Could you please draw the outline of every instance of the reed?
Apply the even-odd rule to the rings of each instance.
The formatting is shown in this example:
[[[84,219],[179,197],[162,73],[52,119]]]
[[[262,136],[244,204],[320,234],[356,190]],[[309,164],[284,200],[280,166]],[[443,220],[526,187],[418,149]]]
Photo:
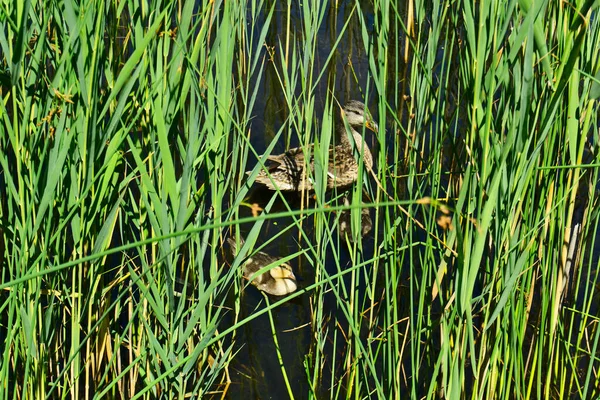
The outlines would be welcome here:
[[[0,267],[0,381],[0,398],[216,398],[240,396],[307,398],[598,398],[599,275],[597,186],[599,173],[600,24],[594,0],[566,3],[519,0],[466,2],[316,1],[294,2],[172,1],[149,3],[95,1],[86,3],[66,2],[7,2],[0,9]],[[374,150],[376,169],[364,172],[350,189],[326,192],[328,148],[333,142],[334,113],[349,99],[364,99],[381,128],[376,135],[363,134]],[[290,196],[276,191],[257,201],[252,183],[271,155],[297,145],[312,153],[314,192]],[[292,264],[301,278],[299,290],[283,299],[268,299],[247,286],[239,269],[247,256],[258,250],[274,252]],[[374,230],[355,244],[338,238],[339,212],[348,211],[356,229],[364,207],[369,208]],[[246,250],[232,259],[224,244],[226,236],[243,235]],[[340,199],[352,196],[349,207]]]

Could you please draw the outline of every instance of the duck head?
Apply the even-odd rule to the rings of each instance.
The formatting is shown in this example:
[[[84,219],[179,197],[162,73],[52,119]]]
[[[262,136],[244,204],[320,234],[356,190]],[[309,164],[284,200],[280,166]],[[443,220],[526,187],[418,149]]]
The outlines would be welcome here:
[[[271,269],[269,273],[273,279],[263,284],[259,285],[259,289],[273,295],[280,296],[286,295],[297,290],[296,278],[290,265],[286,263],[284,263]]]
[[[342,110],[342,115],[346,120],[351,127],[356,130],[361,132],[363,124],[367,128],[376,133],[378,132],[378,125],[373,119],[371,115],[365,105],[361,101],[352,100],[347,103]]]

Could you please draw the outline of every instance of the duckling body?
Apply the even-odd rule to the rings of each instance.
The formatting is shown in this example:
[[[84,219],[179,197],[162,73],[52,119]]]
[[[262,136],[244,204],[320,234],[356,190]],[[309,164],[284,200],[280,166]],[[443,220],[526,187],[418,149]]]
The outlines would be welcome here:
[[[281,258],[271,256],[263,252],[258,252],[246,260],[242,266],[244,278],[251,280],[251,284],[260,290],[271,295],[278,296],[284,296],[297,290],[296,278],[290,265],[286,263],[282,263],[263,273],[257,274],[260,270],[269,265],[277,262]],[[235,239],[229,238],[227,239],[234,257],[238,254]],[[240,246],[245,242],[240,238]]]
[[[336,128],[336,145],[329,149],[329,161],[327,177],[327,189],[349,186],[356,181],[359,173],[359,165],[354,154],[354,147],[362,157],[365,167],[370,170],[373,164],[372,157],[370,150],[359,132],[363,125],[376,132],[378,127],[366,109],[364,104],[358,101],[350,101],[344,108],[342,114],[348,123],[352,137],[352,142],[347,134],[343,121],[338,122]],[[314,161],[312,157],[307,160],[302,147],[290,149],[282,154],[267,157],[270,163],[266,166],[267,171],[261,169],[255,181],[266,186],[269,190],[294,191],[304,191],[313,189],[313,183],[306,170],[307,165],[314,174]],[[310,155],[314,150],[310,145]]]
[[[338,231],[341,238],[344,239],[347,237],[350,242],[353,243],[355,242],[355,235],[353,235],[351,219],[351,210],[345,210],[340,213],[338,225]],[[366,236],[372,229],[373,224],[370,215],[369,209],[365,208],[361,208],[361,221],[360,232],[362,237]],[[344,196],[344,206],[350,206],[348,198]]]

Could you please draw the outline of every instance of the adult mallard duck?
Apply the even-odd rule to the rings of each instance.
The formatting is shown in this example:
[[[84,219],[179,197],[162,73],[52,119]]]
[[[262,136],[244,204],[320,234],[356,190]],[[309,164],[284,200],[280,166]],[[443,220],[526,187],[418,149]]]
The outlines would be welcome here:
[[[251,280],[251,284],[270,295],[283,296],[293,292],[297,289],[296,278],[290,265],[286,263],[280,263],[269,270],[263,273],[257,275],[257,272],[271,264],[277,263],[280,258],[271,256],[263,252],[258,252],[246,260],[242,266],[244,278]],[[237,250],[236,241],[230,237],[227,240],[234,258],[237,254]],[[240,238],[240,245],[243,245],[244,240]]]
[[[370,150],[360,133],[363,125],[375,132],[379,129],[364,104],[358,101],[351,101],[344,106],[341,115],[349,125],[352,136],[352,142],[349,137],[343,120],[337,121],[335,133],[335,145],[329,151],[329,161],[327,177],[327,189],[349,186],[356,181],[359,173],[359,165],[354,154],[354,149],[362,156],[365,167],[370,170],[373,164]],[[294,191],[313,190],[313,183],[309,175],[305,170],[307,163],[302,147],[290,149],[281,155],[273,155],[268,157],[269,162],[265,169],[261,170],[257,176],[255,181],[266,186],[269,190]],[[312,158],[307,162],[314,173],[314,162]]]
[[[340,213],[338,225],[338,230],[340,238],[344,239],[347,237],[350,242],[354,244],[355,236],[353,235],[351,219],[351,210],[345,210]],[[370,216],[370,212],[368,208],[362,208],[361,211],[360,229],[361,237],[366,236],[372,229],[373,224]],[[344,198],[344,206],[350,206],[350,202],[346,196]]]

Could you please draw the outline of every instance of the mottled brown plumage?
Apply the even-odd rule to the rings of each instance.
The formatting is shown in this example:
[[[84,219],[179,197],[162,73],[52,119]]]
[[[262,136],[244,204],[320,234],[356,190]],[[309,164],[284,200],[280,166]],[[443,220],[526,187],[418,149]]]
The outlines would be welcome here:
[[[358,155],[362,157],[365,167],[370,170],[373,164],[370,150],[360,133],[363,125],[376,132],[378,128],[364,104],[358,101],[350,101],[344,108],[342,113],[349,126],[353,141],[349,138],[343,121],[337,122],[335,143],[340,143],[330,148],[329,153],[329,162],[327,176],[327,189],[338,187],[344,187],[350,185],[356,181],[359,173],[359,166],[355,154],[355,148]],[[310,177],[314,172],[314,159],[306,160],[302,147],[290,149],[282,154],[267,157],[269,162],[266,166],[267,171],[261,170],[257,176],[255,181],[266,186],[270,190],[293,191],[313,190],[313,183]],[[305,170],[308,163],[312,173],[308,174]],[[312,145],[310,151],[311,155],[313,151]]]

